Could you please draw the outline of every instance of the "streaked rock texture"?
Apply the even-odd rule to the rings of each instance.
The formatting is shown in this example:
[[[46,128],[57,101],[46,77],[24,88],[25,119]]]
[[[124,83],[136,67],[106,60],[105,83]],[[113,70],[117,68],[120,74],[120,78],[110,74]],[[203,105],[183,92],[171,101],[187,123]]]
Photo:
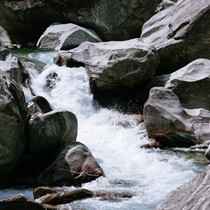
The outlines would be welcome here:
[[[178,0],[175,4],[157,13],[144,24],[142,28],[141,39],[144,42],[154,47],[158,50],[160,57],[161,61],[160,66],[158,73],[161,74],[166,73],[170,73],[187,64],[195,59],[200,58],[210,58],[210,53],[209,49],[210,45],[210,30],[209,26],[210,12],[210,0]]]
[[[169,194],[165,201],[164,201],[154,209],[157,210],[175,210],[179,209],[192,210],[208,210],[210,205],[209,191],[210,185],[210,168],[208,165],[206,168],[201,174],[197,176],[191,181],[185,184],[178,188],[174,191]]]
[[[54,22],[68,23],[71,22],[87,28],[90,28],[95,31],[104,40],[124,40],[132,38],[139,37],[141,28],[145,21],[149,19],[154,13],[158,4],[162,1],[161,0],[157,0],[150,2],[142,0],[137,1],[135,0],[123,1],[113,0],[115,1],[99,0],[91,0],[87,2],[80,0],[77,1],[73,0],[62,1],[54,0],[20,0],[16,1],[12,0],[5,0],[0,2],[0,25],[6,29],[13,40],[13,41],[24,44],[31,42],[36,42],[46,28]]]

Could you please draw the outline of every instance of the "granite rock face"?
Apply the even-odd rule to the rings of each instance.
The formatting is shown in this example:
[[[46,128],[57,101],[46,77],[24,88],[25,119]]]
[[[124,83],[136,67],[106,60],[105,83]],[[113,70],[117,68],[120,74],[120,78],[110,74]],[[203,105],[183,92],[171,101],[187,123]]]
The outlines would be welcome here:
[[[161,74],[166,73],[170,73],[186,65],[194,60],[198,58],[210,58],[210,54],[209,50],[210,44],[210,30],[209,26],[210,10],[210,2],[207,0],[179,0],[171,6],[157,13],[144,24],[142,28],[141,39],[144,42],[156,48],[157,49],[161,60],[159,69],[158,73]]]
[[[162,1],[160,0],[156,0],[151,3],[143,0],[137,1],[136,0],[122,1],[93,0],[86,2],[82,0],[77,1],[73,0],[62,1],[52,0],[47,1],[43,0],[24,0],[20,1],[8,0],[0,2],[0,25],[7,30],[13,41],[23,44],[27,44],[29,42],[36,42],[46,28],[54,22],[68,23],[71,22],[87,28],[90,28],[95,31],[104,41],[113,40],[124,40],[137,37],[140,35],[140,29],[144,22],[150,18],[154,13],[158,4]]]

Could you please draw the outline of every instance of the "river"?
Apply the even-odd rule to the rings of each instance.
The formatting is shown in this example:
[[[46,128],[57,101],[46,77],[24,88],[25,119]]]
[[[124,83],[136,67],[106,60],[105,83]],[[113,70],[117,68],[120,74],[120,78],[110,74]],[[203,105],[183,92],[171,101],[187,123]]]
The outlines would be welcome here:
[[[94,198],[75,202],[69,205],[69,209],[100,210],[113,210],[117,209],[124,210],[151,210],[160,202],[165,198],[167,194],[182,184],[192,179],[203,168],[203,164],[197,162],[184,153],[178,153],[173,151],[156,149],[145,149],[141,148],[142,145],[149,142],[143,123],[138,124],[129,116],[112,109],[100,107],[93,99],[89,86],[88,77],[83,67],[77,68],[58,67],[52,63],[55,52],[34,52],[27,55],[30,59],[42,62],[46,64],[44,70],[40,72],[32,68],[30,70],[31,81],[32,87],[35,93],[46,98],[54,110],[68,110],[74,113],[78,119],[78,134],[77,141],[84,143],[91,151],[98,162],[105,172],[106,176],[85,184],[81,187],[92,190],[101,190],[121,192],[128,191],[134,194],[134,198],[113,200]],[[10,189],[0,190],[0,199],[5,198],[20,192],[32,198],[31,189],[26,189]],[[50,82],[51,88],[45,84],[49,75],[54,75]],[[28,91],[23,89],[28,102],[32,97]]]

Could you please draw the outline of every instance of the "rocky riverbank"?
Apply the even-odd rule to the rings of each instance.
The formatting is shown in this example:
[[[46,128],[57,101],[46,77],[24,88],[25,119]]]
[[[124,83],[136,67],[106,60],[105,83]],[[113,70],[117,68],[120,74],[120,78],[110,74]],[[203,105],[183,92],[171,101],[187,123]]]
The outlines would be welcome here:
[[[2,184],[16,183],[36,185],[48,185],[53,186],[72,185],[77,186],[90,181],[104,175],[103,170],[94,158],[91,152],[84,144],[77,142],[78,126],[77,117],[74,113],[64,110],[54,111],[46,99],[35,94],[30,85],[30,78],[27,71],[31,64],[21,60],[11,54],[7,48],[26,46],[36,46],[41,49],[49,50],[59,50],[53,62],[59,66],[76,67],[81,66],[85,67],[89,78],[89,82],[94,99],[105,104],[107,100],[111,101],[116,98],[127,99],[138,105],[137,112],[142,112],[145,127],[152,146],[163,148],[174,147],[191,147],[206,143],[210,138],[210,102],[209,86],[210,82],[210,32],[209,28],[210,4],[209,0],[179,0],[173,1],[167,0],[150,2],[132,0],[124,2],[91,1],[87,3],[71,0],[61,3],[57,1],[23,1],[4,0],[0,4],[0,42],[2,46],[0,53],[0,113],[1,117],[0,126],[0,175]],[[28,88],[35,97],[27,104],[22,90],[22,85]],[[52,81],[58,79],[55,72],[48,76],[47,88],[53,88]],[[206,194],[198,192],[199,198],[206,200]],[[188,203],[182,202],[182,208],[191,204],[189,199]],[[195,180],[202,181],[206,177],[201,175]],[[205,155],[209,159],[209,149]],[[204,171],[208,175],[208,166]],[[18,174],[14,179],[13,173]],[[192,191],[197,195],[198,191]],[[40,206],[34,209],[44,208]],[[26,199],[17,198],[22,201]]]

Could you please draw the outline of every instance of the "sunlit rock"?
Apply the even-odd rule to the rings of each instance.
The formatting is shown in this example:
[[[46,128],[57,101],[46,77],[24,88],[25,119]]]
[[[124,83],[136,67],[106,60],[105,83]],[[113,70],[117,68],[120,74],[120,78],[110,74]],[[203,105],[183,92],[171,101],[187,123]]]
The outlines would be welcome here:
[[[177,0],[163,0],[157,7],[156,12],[159,12],[165,9],[166,9],[171,6],[175,4],[175,2],[179,1]]]
[[[89,149],[81,143],[77,142],[68,145],[58,156],[54,162],[45,170],[39,175],[38,181],[40,185],[54,186],[71,185],[80,185],[83,183],[91,181],[99,177],[104,175],[103,170],[96,161]]]
[[[171,74],[169,79],[166,84],[165,87],[172,89],[174,93],[178,96],[181,103],[184,108],[192,109],[199,108],[210,110],[210,94],[208,94],[210,87],[210,60],[206,59],[197,59],[184,67]]]
[[[59,65],[65,65],[71,67],[73,66],[84,65],[87,69],[90,81],[90,85],[94,94],[96,95],[102,92],[110,95],[116,93],[121,94],[125,94],[132,90],[138,86],[143,85],[147,80],[151,79],[154,75],[157,67],[159,63],[159,58],[155,50],[137,39],[127,40],[129,41],[119,42],[106,42],[96,43],[84,42],[78,47],[67,52],[60,52],[55,59],[55,62]]]
[[[157,13],[144,24],[142,28],[141,40],[146,43],[156,48],[158,51],[161,59],[160,66],[158,73],[160,74],[165,73],[170,73],[182,67],[192,61],[198,58],[210,58],[210,50],[209,52],[210,44],[210,30],[209,26],[210,12],[210,0],[178,0],[175,4]]]
[[[59,23],[49,26],[40,38],[37,43],[37,47],[40,49],[53,50],[68,50],[74,48],[78,46],[83,42],[85,41],[94,42],[100,42],[101,40],[98,35],[94,32],[90,30],[71,23],[65,24],[57,24]]]

